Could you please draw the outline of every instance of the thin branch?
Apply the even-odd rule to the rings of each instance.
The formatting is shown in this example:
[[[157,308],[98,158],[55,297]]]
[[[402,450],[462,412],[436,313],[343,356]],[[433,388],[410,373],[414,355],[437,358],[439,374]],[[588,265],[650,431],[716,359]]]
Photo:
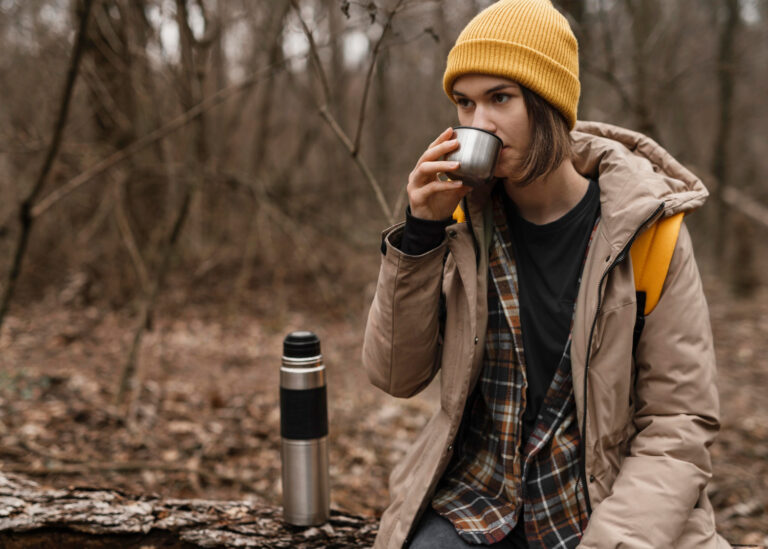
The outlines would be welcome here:
[[[197,104],[168,123],[109,156],[90,168],[76,176],[38,202],[31,210],[31,215],[34,219],[42,214],[67,195],[120,162],[146,148],[155,142],[184,127],[195,119],[200,114],[216,106],[240,92],[254,85],[264,77],[268,78],[276,73],[278,68],[288,62],[291,58],[287,58],[272,66],[267,67],[251,75],[241,82],[218,91],[214,94]]]
[[[731,186],[723,188],[723,200],[727,205],[741,213],[754,222],[768,229],[768,206],[763,205],[753,197],[742,191]]]
[[[393,209],[393,215],[397,215],[403,211],[405,203],[407,196],[407,188],[406,184],[402,184],[400,189],[398,192],[398,196],[396,200],[395,205]]]
[[[137,275],[143,293],[148,293],[150,286],[150,281],[147,268],[144,260],[139,250],[125,210],[125,178],[114,187],[115,203],[114,210],[116,222],[124,244],[128,252]]]
[[[320,108],[320,113],[345,147],[347,148],[354,161],[357,165],[371,186],[382,210],[385,216],[391,224],[394,220],[393,215],[385,198],[382,190],[378,182],[365,161],[358,154],[354,154],[354,146],[345,133],[328,110],[325,105]]]
[[[34,220],[32,204],[44,187],[59,151],[64,129],[66,125],[72,96],[79,69],[86,40],[87,27],[93,0],[84,0],[77,33],[74,45],[58,115],[55,122],[51,143],[37,179],[30,193],[20,205],[19,218],[21,227],[17,241],[13,262],[9,271],[6,284],[0,305],[0,329],[1,329],[14,292],[28,244]]]
[[[300,22],[310,47],[310,55],[321,85],[323,104],[328,104],[330,100],[330,89],[327,78],[318,53],[317,46],[312,33],[302,16],[300,11],[300,7],[297,0],[290,0],[292,5]]]
[[[86,225],[78,232],[77,236],[78,246],[84,247],[88,246],[92,237],[100,230],[101,226],[110,215],[114,205],[114,193],[103,192],[99,204],[95,209]]]
[[[351,152],[352,156],[357,156],[359,152],[361,136],[365,119],[365,114],[368,96],[374,71],[381,46],[388,32],[391,29],[393,18],[400,9],[405,0],[398,0],[397,4],[389,13],[380,37],[376,44],[372,53],[371,60],[365,82],[358,120],[357,128],[355,133],[354,146]]]

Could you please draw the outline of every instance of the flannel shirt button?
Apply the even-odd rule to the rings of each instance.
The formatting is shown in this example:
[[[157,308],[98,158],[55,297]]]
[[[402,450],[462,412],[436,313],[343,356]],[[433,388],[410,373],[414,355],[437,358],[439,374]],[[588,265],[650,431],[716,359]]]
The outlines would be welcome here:
[[[478,344],[479,340],[479,339],[476,335],[474,339],[474,344]]]
[[[589,478],[589,482],[592,483],[595,481],[595,476],[592,474],[590,474]]]
[[[446,449],[447,453],[448,453],[452,452],[453,448],[453,444],[449,444],[447,448]]]
[[[448,233],[449,236],[453,238],[456,237],[457,234],[455,230],[449,230]]]

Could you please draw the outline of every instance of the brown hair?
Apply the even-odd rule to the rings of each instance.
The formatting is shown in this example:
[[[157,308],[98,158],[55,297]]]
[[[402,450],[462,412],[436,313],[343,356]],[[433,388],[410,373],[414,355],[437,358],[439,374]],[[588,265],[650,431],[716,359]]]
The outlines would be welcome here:
[[[520,176],[513,179],[509,178],[510,182],[523,186],[527,185],[554,171],[567,159],[571,157],[572,151],[572,142],[567,122],[561,113],[540,96],[523,86],[520,86],[527,110],[531,135],[529,149],[522,166]]]

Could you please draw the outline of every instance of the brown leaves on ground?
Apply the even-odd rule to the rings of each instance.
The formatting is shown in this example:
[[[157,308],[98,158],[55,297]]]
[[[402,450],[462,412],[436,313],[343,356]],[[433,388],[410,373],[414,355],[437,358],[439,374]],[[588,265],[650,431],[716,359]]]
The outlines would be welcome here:
[[[413,399],[397,400],[371,387],[359,362],[364,319],[362,314],[331,321],[314,317],[285,314],[267,323],[253,317],[222,318],[219,311],[205,306],[187,306],[157,318],[143,345],[139,389],[127,414],[111,405],[135,321],[126,314],[91,309],[65,311],[46,302],[30,306],[10,318],[0,341],[0,462],[2,470],[21,472],[54,487],[80,486],[116,488],[131,492],[186,498],[229,499],[259,498],[280,505],[279,401],[278,378],[282,338],[292,329],[312,329],[321,337],[328,373],[330,417],[332,499],[335,507],[359,514],[379,516],[388,503],[387,476],[438,405],[435,386]],[[711,287],[708,292],[718,355],[723,430],[712,451],[716,472],[709,491],[717,512],[719,530],[733,543],[765,543],[768,532],[768,372],[768,296],[741,303]]]

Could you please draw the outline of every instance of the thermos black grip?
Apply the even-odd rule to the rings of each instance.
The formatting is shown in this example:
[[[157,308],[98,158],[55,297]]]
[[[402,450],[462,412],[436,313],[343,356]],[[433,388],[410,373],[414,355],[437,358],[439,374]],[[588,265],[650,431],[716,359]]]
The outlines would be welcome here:
[[[327,395],[326,386],[312,389],[300,390],[280,388],[281,418],[281,436],[286,439],[295,440],[309,440],[321,438],[328,435]]]

